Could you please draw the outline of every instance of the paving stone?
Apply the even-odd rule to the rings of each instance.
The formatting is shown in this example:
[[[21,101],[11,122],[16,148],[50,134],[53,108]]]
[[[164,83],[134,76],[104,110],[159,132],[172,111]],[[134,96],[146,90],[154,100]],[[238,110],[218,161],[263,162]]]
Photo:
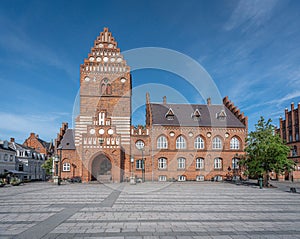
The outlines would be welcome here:
[[[110,186],[98,184],[74,184],[55,186],[48,183],[31,183],[18,187],[1,188],[0,223],[0,238],[41,238],[45,239],[56,238],[123,238],[154,238],[215,238],[219,239],[236,238],[246,239],[251,238],[300,238],[300,194],[292,194],[284,191],[281,187],[261,190],[256,187],[210,182],[197,183],[193,182],[160,184],[160,183],[146,183],[134,185],[124,184],[114,184]]]

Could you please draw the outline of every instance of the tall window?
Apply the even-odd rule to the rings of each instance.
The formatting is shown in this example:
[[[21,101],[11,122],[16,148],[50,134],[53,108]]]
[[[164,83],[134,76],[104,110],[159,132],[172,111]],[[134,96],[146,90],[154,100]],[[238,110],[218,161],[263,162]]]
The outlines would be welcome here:
[[[157,149],[167,149],[168,147],[168,142],[166,137],[162,135],[163,136],[158,137],[157,142]]]
[[[176,149],[185,149],[186,147],[186,141],[184,137],[183,136],[179,136],[176,140]]]
[[[167,167],[167,159],[165,158],[159,158],[158,161],[158,169],[166,169]]]
[[[99,115],[99,125],[104,125],[105,119],[105,112],[100,112]]]
[[[142,164],[143,164],[142,160],[136,160],[136,169],[142,169]]]
[[[220,158],[215,158],[214,161],[214,169],[222,169],[222,159]]]
[[[204,167],[204,159],[202,158],[196,158],[196,169],[203,169]]]
[[[237,158],[233,158],[232,161],[232,169],[238,169],[239,167],[238,163],[239,159]]]
[[[64,163],[63,166],[63,171],[70,171],[70,163]]]
[[[197,149],[204,149],[204,141],[202,137],[200,136],[198,136],[195,140],[194,144],[194,148]]]
[[[105,77],[102,81],[101,86],[101,90],[102,96],[103,94],[110,95],[112,94],[112,88],[111,84],[110,84],[108,79],[106,78]]]
[[[240,143],[238,138],[237,137],[233,137],[230,141],[230,149],[239,149],[240,147]]]
[[[213,149],[222,149],[222,142],[220,138],[219,137],[215,137],[213,140]]]
[[[178,158],[178,169],[185,169],[185,158]]]

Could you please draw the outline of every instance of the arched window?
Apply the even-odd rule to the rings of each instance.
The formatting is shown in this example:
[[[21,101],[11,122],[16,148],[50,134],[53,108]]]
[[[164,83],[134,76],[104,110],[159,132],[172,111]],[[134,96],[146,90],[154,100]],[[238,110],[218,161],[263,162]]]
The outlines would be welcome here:
[[[239,149],[240,147],[240,143],[238,138],[237,137],[233,137],[230,141],[230,149]]]
[[[158,161],[158,169],[166,169],[167,167],[167,159],[165,158],[159,158]]]
[[[158,137],[157,142],[157,149],[167,149],[168,147],[168,142],[166,137],[162,135]]]
[[[70,167],[71,167],[70,163],[64,163],[63,166],[63,171],[70,171]]]
[[[176,149],[185,149],[186,147],[186,141],[184,137],[183,136],[179,136],[176,140]]]
[[[180,157],[179,159],[178,157],[178,169],[185,169],[185,158]]]
[[[202,137],[200,136],[199,136],[195,139],[194,144],[194,148],[197,149],[204,149],[204,141]]]
[[[215,158],[214,161],[214,169],[222,169],[222,159],[220,158]]]
[[[111,95],[112,93],[112,87],[109,81],[109,79],[105,78],[104,78],[101,83],[101,94],[103,95],[107,94],[105,95]]]
[[[204,169],[204,159],[202,158],[196,158],[196,169]]]
[[[214,139],[213,137],[213,149],[222,149],[222,141],[219,137],[215,137]]]
[[[112,88],[111,84],[107,84],[106,87],[106,93],[107,95],[111,95],[112,93]]]

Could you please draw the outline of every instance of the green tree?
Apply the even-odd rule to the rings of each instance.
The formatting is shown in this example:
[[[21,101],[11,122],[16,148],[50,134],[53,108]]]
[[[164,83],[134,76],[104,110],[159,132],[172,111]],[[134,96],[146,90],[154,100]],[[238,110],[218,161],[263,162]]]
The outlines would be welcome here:
[[[44,169],[45,169],[46,176],[47,175],[52,175],[53,165],[53,159],[52,157],[48,159],[47,159],[41,167]]]
[[[281,174],[287,171],[291,171],[294,167],[294,162],[287,158],[290,148],[283,143],[282,140],[278,134],[275,134],[275,129],[270,118],[266,123],[264,118],[262,116],[255,126],[256,130],[252,132],[248,135],[247,141],[247,145],[245,149],[246,154],[244,159],[240,163],[241,165],[246,167],[247,169],[246,173],[253,177],[263,177],[264,181],[264,186],[268,186],[269,177],[269,173],[273,171],[277,174]]]

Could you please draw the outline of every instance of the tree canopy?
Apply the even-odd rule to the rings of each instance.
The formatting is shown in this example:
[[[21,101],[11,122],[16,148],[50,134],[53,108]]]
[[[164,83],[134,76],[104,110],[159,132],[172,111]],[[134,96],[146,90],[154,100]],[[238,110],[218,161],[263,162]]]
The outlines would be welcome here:
[[[52,157],[48,159],[47,159],[41,167],[44,169],[45,169],[46,175],[52,175],[53,162],[53,158]]]
[[[246,166],[249,175],[256,177],[264,177],[264,186],[268,185],[269,173],[273,171],[277,174],[281,174],[287,171],[291,171],[294,166],[294,162],[287,158],[290,148],[284,144],[282,140],[278,134],[275,134],[275,127],[271,123],[271,118],[266,122],[262,116],[255,126],[255,131],[252,131],[248,136],[247,141],[247,145],[245,149],[246,154],[244,160],[241,160],[240,164]]]

